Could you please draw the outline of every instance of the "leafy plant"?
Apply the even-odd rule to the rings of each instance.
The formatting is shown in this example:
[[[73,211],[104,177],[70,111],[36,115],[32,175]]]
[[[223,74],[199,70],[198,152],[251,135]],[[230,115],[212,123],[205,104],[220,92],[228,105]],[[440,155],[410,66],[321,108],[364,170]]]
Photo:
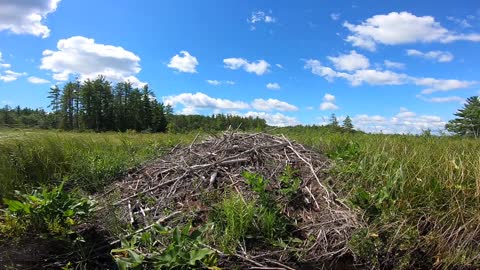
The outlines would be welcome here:
[[[281,175],[279,180],[280,180],[281,187],[280,192],[285,195],[291,198],[297,194],[299,190],[302,181],[298,176],[298,170],[293,169],[290,165],[287,165],[284,170],[283,174]]]
[[[256,173],[252,173],[247,171],[242,172],[242,176],[246,179],[246,183],[250,186],[251,186],[252,190],[260,194],[261,195],[266,193],[266,191],[269,181],[262,176]]]
[[[154,226],[152,230],[141,235],[133,235],[130,240],[124,239],[121,242],[122,248],[114,249],[110,252],[121,270],[130,269],[138,269],[146,266],[150,268],[161,269],[195,269],[203,267],[212,267],[217,264],[217,260],[215,252],[204,245],[203,236],[208,227],[194,228],[190,222],[181,228],[176,228],[172,229],[158,225]],[[160,245],[163,241],[161,240],[167,240],[166,246]],[[167,239],[160,239],[166,237]]]
[[[215,254],[214,251],[203,246],[203,241],[202,236],[204,232],[204,228],[193,228],[190,222],[181,229],[175,228],[171,232],[171,242],[162,253],[153,257],[153,265],[162,269],[185,269],[204,266],[210,266],[216,264]]]
[[[71,227],[76,224],[78,220],[86,217],[91,211],[96,203],[92,200],[78,196],[73,193],[63,191],[63,183],[58,186],[50,190],[46,188],[35,190],[30,194],[23,194],[17,191],[15,194],[17,199],[2,199],[7,207],[5,213],[7,222],[1,224],[2,233],[25,231],[29,229],[35,230],[41,233],[49,232],[53,234],[64,235],[73,233]]]

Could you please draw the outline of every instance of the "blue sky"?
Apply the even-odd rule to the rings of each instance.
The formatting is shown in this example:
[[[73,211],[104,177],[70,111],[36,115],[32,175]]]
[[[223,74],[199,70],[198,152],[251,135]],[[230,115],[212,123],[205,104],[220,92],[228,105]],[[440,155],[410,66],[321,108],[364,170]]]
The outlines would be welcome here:
[[[321,124],[334,112],[340,119],[349,114],[358,128],[375,132],[419,132],[424,129],[440,130],[467,97],[480,94],[480,4],[470,0],[450,1],[221,1],[206,0],[200,1],[144,1],[0,0],[0,105],[39,107],[46,108],[49,102],[46,97],[50,86],[77,77],[84,79],[103,74],[111,81],[129,80],[139,86],[148,83],[158,99],[173,105],[176,113],[192,113],[209,114],[219,112],[263,117],[272,125]]]

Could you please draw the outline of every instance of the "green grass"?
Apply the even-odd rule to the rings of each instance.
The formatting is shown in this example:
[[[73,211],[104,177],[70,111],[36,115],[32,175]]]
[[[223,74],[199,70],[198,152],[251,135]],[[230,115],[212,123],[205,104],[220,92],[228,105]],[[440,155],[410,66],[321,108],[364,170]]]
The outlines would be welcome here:
[[[374,266],[388,268],[408,268],[431,267],[450,268],[454,266],[480,266],[480,188],[480,140],[450,137],[434,137],[333,133],[311,128],[287,128],[275,130],[307,146],[325,153],[336,162],[330,173],[329,183],[339,196],[359,212],[359,217],[363,219],[366,226],[357,232],[349,243],[359,256]],[[10,194],[16,189],[29,192],[32,187],[48,184],[57,184],[66,179],[68,184],[91,192],[97,190],[128,169],[165,152],[164,148],[169,148],[178,143],[191,143],[195,134],[162,134],[76,133],[30,130],[0,130],[0,198]],[[224,217],[217,224],[232,237],[230,243],[235,242],[248,234],[247,224],[252,222],[252,206],[238,198],[227,198],[218,205],[219,215]],[[273,234],[274,217],[269,213],[265,213],[263,229]]]
[[[34,187],[57,184],[67,179],[67,186],[74,186],[89,192],[94,192],[128,169],[154,157],[159,156],[178,143],[188,143],[192,141],[195,134],[174,135],[166,134],[107,133],[77,133],[31,130],[0,130],[0,198],[11,195],[14,189],[29,191]]]
[[[432,137],[389,135],[323,133],[310,129],[285,129],[276,132],[282,132],[301,143],[324,152],[336,161],[336,165],[331,171],[332,179],[330,183],[336,191],[360,212],[367,225],[367,234],[360,232],[355,237],[363,236],[362,242],[371,244],[368,251],[371,261],[378,266],[385,264],[381,259],[390,256],[390,265],[409,267],[418,266],[419,261],[447,268],[453,265],[480,265],[480,247],[478,243],[480,236],[480,140],[448,137]],[[422,253],[428,256],[418,258]]]

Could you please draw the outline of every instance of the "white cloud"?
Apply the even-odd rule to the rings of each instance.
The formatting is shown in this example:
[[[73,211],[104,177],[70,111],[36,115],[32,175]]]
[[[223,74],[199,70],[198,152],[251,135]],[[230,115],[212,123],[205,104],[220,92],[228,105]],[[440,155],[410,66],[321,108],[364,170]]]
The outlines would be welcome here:
[[[0,81],[7,82],[11,82],[16,80],[20,77],[25,76],[28,74],[24,72],[23,73],[15,72],[11,70],[7,70],[2,73],[4,74],[0,74]]]
[[[465,99],[458,96],[437,97],[435,97],[427,98],[421,95],[417,95],[417,99],[418,98],[425,101],[433,103],[441,103],[456,102],[462,104],[465,102]]]
[[[279,64],[276,64],[274,65],[281,69],[284,69],[283,65]]]
[[[309,70],[314,74],[322,77],[331,82],[337,78],[341,78],[349,81],[352,86],[358,86],[364,83],[371,85],[398,85],[411,84],[428,87],[422,91],[422,94],[430,94],[439,91],[447,91],[468,88],[476,84],[476,81],[466,81],[451,79],[419,78],[414,77],[406,74],[393,72],[385,69],[385,71],[368,69],[358,70],[352,73],[338,72],[329,67],[323,66],[319,60],[311,59],[305,62],[304,68]]]
[[[331,19],[337,21],[335,20],[339,20],[340,19],[340,15],[342,14],[338,13],[331,13],[330,16]]]
[[[4,63],[4,61],[2,57],[2,52],[0,52],[0,68],[11,68],[11,65],[7,63]]]
[[[252,111],[244,114],[243,116],[248,117],[258,117],[266,120],[267,124],[273,126],[291,126],[298,125],[301,123],[294,117],[286,116],[280,113],[271,114],[264,112],[256,112]]]
[[[270,64],[264,60],[258,60],[255,62],[248,62],[248,60],[241,58],[227,58],[223,60],[223,61],[225,65],[225,68],[236,70],[242,68],[246,71],[250,73],[254,73],[258,75],[262,75],[269,71]]]
[[[328,93],[326,93],[323,98],[323,101],[320,106],[320,110],[324,111],[327,110],[336,110],[340,108],[334,103],[335,101],[335,96]]]
[[[199,113],[196,107],[186,106],[188,107],[185,107],[181,110],[179,114],[186,115],[198,115]]]
[[[453,54],[447,51],[436,51],[422,52],[414,49],[411,49],[407,50],[407,55],[411,56],[415,56],[439,62],[449,62],[453,60],[454,58]]]
[[[335,101],[335,96],[328,93],[327,92],[324,96],[324,101],[333,102]]]
[[[206,80],[207,83],[211,85],[215,85],[216,86],[221,84],[221,82],[217,80]]]
[[[380,132],[385,133],[410,133],[417,134],[425,130],[430,128],[433,132],[443,130],[446,123],[441,117],[433,115],[417,115],[416,113],[412,112],[405,108],[401,108],[399,113],[392,117],[387,117],[376,115],[370,116],[365,114],[359,115],[352,118],[353,123],[356,128],[368,132],[372,132],[376,133]]]
[[[67,81],[70,75],[78,75],[80,80],[91,79],[95,78],[100,75],[104,75],[107,80],[118,82],[119,81],[129,81],[136,86],[141,86],[145,84],[134,76],[140,72],[140,58],[135,54],[120,47],[96,43],[95,40],[80,36],[73,37],[59,40],[57,44],[57,51],[47,50],[43,52],[40,69],[49,70],[53,72],[53,79],[61,81]]]
[[[424,78],[414,78],[414,82],[416,85],[428,87],[422,91],[422,94],[431,94],[435,92],[443,92],[460,89],[468,88],[478,83],[474,81],[464,81],[452,79],[445,80],[447,79]]]
[[[266,88],[274,90],[279,89],[280,89],[280,85],[277,83],[268,83],[266,86]]]
[[[176,55],[172,57],[168,65],[169,68],[175,69],[178,71],[188,73],[197,73],[196,68],[196,67],[199,63],[196,57],[192,56],[188,51],[181,51],[180,54],[176,54]]]
[[[229,85],[233,85],[236,83],[233,81],[227,80],[227,81],[211,80],[206,80],[207,83],[211,85],[216,86],[224,84]]]
[[[334,65],[338,70],[348,71],[352,71],[360,69],[365,69],[369,67],[370,65],[368,58],[363,55],[359,54],[354,50],[353,50],[348,54],[342,54],[337,57],[333,57],[331,56],[327,57]]]
[[[351,73],[338,72],[329,67],[323,66],[320,61],[312,59],[306,61],[304,68],[309,69],[313,74],[324,77],[327,81],[332,81],[337,78],[341,78],[345,79],[349,81],[351,85],[356,86],[366,83],[372,85],[399,85],[404,84],[408,77],[407,75],[393,72],[391,71],[382,71],[378,70],[366,69],[356,70],[355,72]]]
[[[447,43],[460,40],[480,42],[480,34],[476,33],[465,34],[457,33],[450,31],[445,28],[431,16],[416,16],[408,12],[392,12],[385,15],[376,15],[357,25],[346,22],[343,25],[352,33],[347,37],[346,41],[351,42],[353,46],[361,47],[373,51],[375,50],[377,44],[392,45],[396,45],[414,43],[420,42],[425,43],[436,42]]]
[[[473,27],[468,21],[467,19],[462,19],[451,16],[446,16],[447,20],[451,21],[460,26],[464,28],[469,28]]]
[[[404,69],[405,68],[405,64],[404,63],[396,62],[388,60],[384,60],[384,63],[385,67],[390,68],[400,69]]]
[[[50,83],[50,81],[45,79],[33,76],[29,76],[27,80],[31,83],[36,84],[41,84]]]
[[[251,15],[247,20],[247,21],[250,25],[250,29],[253,30],[257,29],[256,28],[256,24],[261,23],[274,23],[276,22],[276,18],[275,18],[270,14],[272,13],[271,11],[267,14],[266,12],[262,11],[253,11]]]
[[[255,99],[252,103],[252,107],[257,110],[266,111],[278,110],[279,111],[297,111],[298,109],[297,107],[286,102],[275,99],[267,99],[269,100],[261,99]]]
[[[188,110],[192,111],[196,108],[205,108],[227,110],[239,110],[246,109],[250,108],[249,104],[241,101],[232,101],[227,99],[213,98],[201,92],[194,93],[196,94],[188,93],[183,93],[178,95],[170,96],[163,97],[164,103],[170,105],[175,106],[179,104],[183,105],[185,107],[189,108]]]
[[[49,36],[50,30],[47,26],[43,24],[43,20],[47,17],[47,15],[55,11],[60,0],[24,0],[20,1],[16,0],[4,0],[0,2],[0,31],[8,30],[16,34],[29,34],[45,38]]]

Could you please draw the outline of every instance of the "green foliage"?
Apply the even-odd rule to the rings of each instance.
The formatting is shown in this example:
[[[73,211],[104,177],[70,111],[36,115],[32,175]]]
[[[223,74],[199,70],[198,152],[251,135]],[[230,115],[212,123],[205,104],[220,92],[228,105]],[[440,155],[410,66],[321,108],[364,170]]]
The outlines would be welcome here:
[[[293,169],[290,165],[287,165],[284,169],[284,173],[280,176],[279,180],[281,185],[280,192],[281,194],[285,195],[290,199],[294,197],[298,192],[300,188],[302,181],[298,176],[298,170]]]
[[[216,238],[220,240],[219,244],[222,249],[228,252],[233,253],[238,245],[239,241],[247,237],[252,231],[254,227],[254,221],[256,209],[255,201],[244,201],[240,194],[235,194],[230,196],[227,196],[215,207],[212,219],[213,222],[217,231]]]
[[[147,266],[156,269],[195,269],[205,267],[215,266],[217,262],[215,251],[205,247],[203,237],[208,227],[195,228],[189,223],[181,228],[170,229],[159,225],[154,226],[150,232],[143,233],[142,235],[133,235],[130,240],[124,239],[121,241],[122,247],[111,251],[112,255],[120,269],[140,269]],[[157,244],[162,243],[164,237],[167,242],[166,246],[157,247]]]
[[[245,170],[242,174],[242,175],[245,179],[247,184],[251,187],[253,191],[258,193],[263,196],[266,192],[267,187],[269,182],[269,180],[258,174],[246,171]]]
[[[0,224],[1,228],[1,232],[7,235],[19,235],[19,233],[29,230],[57,235],[65,235],[74,233],[71,229],[78,221],[88,216],[94,205],[94,201],[76,196],[70,192],[64,192],[63,184],[50,190],[45,188],[37,190],[30,194],[23,194],[17,191],[15,199],[3,199],[4,203],[7,207],[5,212],[6,220],[5,224]]]
[[[472,96],[466,100],[465,104],[463,108],[458,110],[455,114],[456,118],[452,120],[450,120],[446,126],[446,129],[449,131],[462,136],[469,136],[477,138],[480,137],[480,96]]]

